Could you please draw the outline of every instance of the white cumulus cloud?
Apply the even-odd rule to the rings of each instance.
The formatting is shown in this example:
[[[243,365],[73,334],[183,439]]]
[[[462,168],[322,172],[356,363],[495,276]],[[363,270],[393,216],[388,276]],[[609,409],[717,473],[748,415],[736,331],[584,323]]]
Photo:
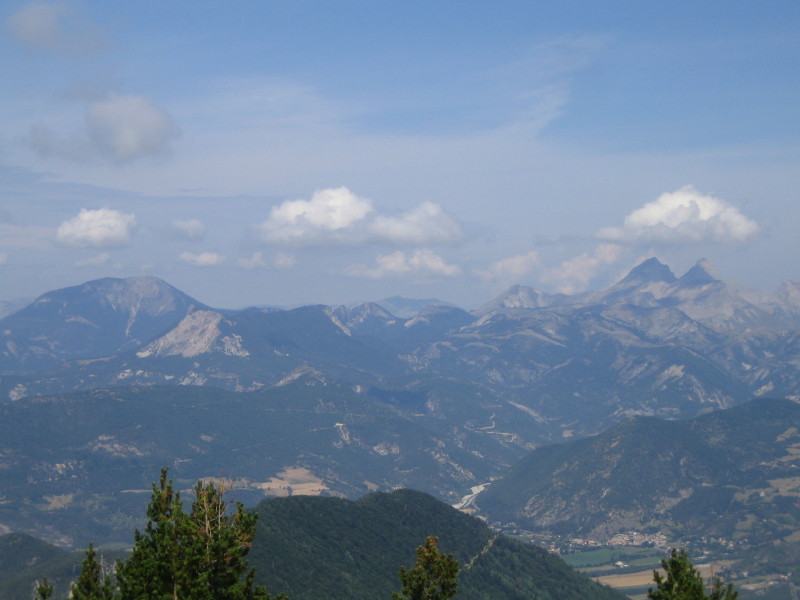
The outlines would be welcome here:
[[[570,294],[585,290],[592,279],[601,267],[612,264],[618,260],[622,254],[623,249],[619,245],[608,243],[602,243],[597,246],[593,253],[585,253],[562,262],[559,266],[549,270],[543,275],[542,279],[547,282],[556,285],[556,292]]]
[[[217,253],[209,252],[204,252],[196,254],[188,252],[184,252],[179,255],[180,259],[196,267],[207,267],[216,266],[224,262],[225,257]]]
[[[398,216],[377,215],[371,200],[359,197],[345,187],[316,190],[310,200],[290,200],[272,208],[268,219],[256,227],[262,242],[281,245],[307,246],[311,245],[383,243],[395,245],[419,246],[432,244],[445,245],[458,243],[463,237],[459,224],[437,204],[425,202]]]
[[[173,220],[172,225],[173,233],[179,238],[191,241],[202,240],[205,235],[206,229],[204,224],[199,219],[189,219],[187,220]]]
[[[271,209],[268,220],[257,226],[262,240],[270,243],[303,245],[334,241],[346,239],[342,236],[363,220],[373,209],[370,201],[357,196],[345,187],[324,189],[315,191],[310,200],[295,200],[287,201]]]
[[[685,186],[674,192],[661,194],[658,199],[643,206],[629,214],[625,219],[622,227],[611,227],[600,230],[597,235],[602,239],[620,242],[675,243],[698,242],[708,242],[731,243],[742,242],[759,234],[760,228],[756,222],[746,217],[735,207],[713,196],[702,194],[691,186]]]
[[[540,260],[539,255],[536,251],[532,251],[525,254],[517,255],[498,260],[494,262],[485,270],[476,270],[475,274],[486,281],[493,280],[516,280],[534,271],[539,266]]]
[[[102,208],[100,209],[81,209],[78,215],[62,223],[58,228],[56,234],[56,241],[63,245],[74,247],[92,247],[103,248],[125,246],[130,240],[131,233],[136,224],[136,217],[132,214],[126,214],[114,209]]]
[[[393,277],[416,276],[425,276],[454,277],[461,274],[461,269],[456,265],[447,264],[441,256],[427,249],[420,249],[409,255],[401,251],[397,251],[389,254],[377,256],[375,267],[368,267],[364,265],[353,265],[345,270],[345,274],[354,277],[376,279],[381,279]]]

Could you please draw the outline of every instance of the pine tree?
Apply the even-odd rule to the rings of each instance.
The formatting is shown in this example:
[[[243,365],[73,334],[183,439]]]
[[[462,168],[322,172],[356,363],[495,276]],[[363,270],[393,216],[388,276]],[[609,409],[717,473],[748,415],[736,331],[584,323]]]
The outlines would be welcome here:
[[[451,554],[443,555],[438,548],[438,538],[429,535],[423,545],[416,549],[417,561],[414,567],[408,570],[402,566],[400,570],[399,577],[403,587],[402,592],[393,594],[393,600],[448,600],[455,596],[457,588],[458,563]]]
[[[117,574],[121,600],[270,600],[265,588],[254,586],[254,570],[248,570],[246,556],[255,534],[256,515],[246,511],[239,502],[233,511],[224,498],[225,488],[223,483],[198,483],[194,490],[195,497],[189,514],[184,511],[179,492],[175,492],[164,467],[158,486],[154,485],[151,501],[147,512],[149,519],[144,533],[136,532],[133,551],[127,561],[118,563]]]
[[[661,561],[665,576],[656,570],[653,575],[656,589],[650,588],[647,598],[651,600],[737,600],[738,592],[734,590],[732,584],[724,585],[720,579],[714,580],[711,585],[711,595],[706,595],[703,579],[699,572],[691,563],[685,550],[679,551],[673,548],[669,557]]]
[[[231,514],[229,504],[224,500],[225,488],[224,481],[217,484],[199,482],[194,489],[194,499],[189,517],[191,544],[187,549],[188,563],[192,567],[191,592],[190,597],[199,600],[247,600],[251,598],[267,598],[266,590],[262,588],[253,589],[254,570],[249,571],[246,557],[255,535],[256,514],[245,511],[242,503],[237,503]]]
[[[255,535],[256,515],[245,510],[241,502],[233,506],[224,499],[225,483],[197,483],[190,513],[185,512],[179,493],[174,491],[167,469],[163,467],[158,485],[153,483],[153,492],[147,510],[148,521],[144,532],[135,531],[133,549],[127,561],[117,561],[114,586],[104,573],[92,544],[88,546],[78,579],[71,585],[70,600],[287,600],[283,594],[274,598],[268,594],[265,588],[254,584],[255,571],[248,568],[246,557]],[[54,591],[46,579],[35,588],[36,600],[50,600]]]
[[[35,600],[50,600],[53,594],[54,590],[53,586],[49,584],[45,576],[41,582],[36,581],[35,592]]]
[[[187,597],[184,587],[187,580],[187,566],[184,559],[186,537],[188,537],[186,516],[182,506],[179,493],[174,492],[172,482],[167,479],[167,469],[163,467],[158,487],[154,484],[150,503],[147,509],[148,521],[144,533],[136,531],[134,537],[134,547],[128,560],[117,563],[117,579],[122,599],[152,600],[177,599]]]
[[[114,596],[112,587],[109,578],[103,573],[102,564],[96,560],[96,552],[91,542],[86,551],[86,555],[81,567],[78,578],[71,587],[70,596],[71,600],[112,600]]]

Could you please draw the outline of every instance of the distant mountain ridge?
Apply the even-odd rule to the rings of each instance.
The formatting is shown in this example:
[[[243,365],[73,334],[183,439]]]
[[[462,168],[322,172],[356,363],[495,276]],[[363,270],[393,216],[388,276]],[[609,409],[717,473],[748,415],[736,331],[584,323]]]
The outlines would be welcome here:
[[[541,436],[557,439],[597,432],[631,415],[692,416],[711,409],[732,406],[754,395],[800,397],[800,286],[788,283],[773,295],[750,296],[717,279],[703,260],[681,277],[652,257],[607,290],[574,295],[548,294],[518,285],[471,313],[455,307],[429,306],[410,318],[399,317],[374,302],[344,307],[310,306],[289,310],[249,308],[237,311],[211,309],[155,278],[105,279],[45,294],[26,308],[0,320],[0,398],[12,399],[118,385],[208,385],[239,391],[270,388],[300,372],[315,371],[348,385],[405,388],[422,380],[459,381],[499,403],[499,410],[486,409],[496,426],[522,446],[539,443]]]
[[[2,319],[0,331],[0,372],[7,370],[38,371],[55,367],[65,360],[107,357],[135,348],[176,326],[185,316],[203,305],[158,278],[146,276],[124,279],[107,278],[88,282],[82,285],[46,293],[22,309]]]

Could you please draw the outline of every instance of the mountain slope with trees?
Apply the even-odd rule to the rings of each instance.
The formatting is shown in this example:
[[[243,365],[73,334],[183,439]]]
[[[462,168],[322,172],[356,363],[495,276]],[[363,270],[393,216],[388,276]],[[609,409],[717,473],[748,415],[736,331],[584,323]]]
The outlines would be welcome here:
[[[265,500],[255,508],[258,519],[256,541],[250,555],[250,562],[256,569],[258,581],[274,592],[284,592],[292,599],[307,600],[325,597],[334,600],[388,598],[399,588],[398,569],[402,566],[411,567],[415,561],[415,549],[429,536],[437,536],[442,553],[452,554],[461,565],[458,581],[458,599],[469,600],[491,597],[500,600],[532,598],[568,600],[588,597],[608,600],[625,598],[621,594],[597,584],[569,568],[561,559],[538,548],[495,533],[479,520],[464,514],[426,494],[410,490],[399,490],[394,492],[370,494],[357,501],[332,498],[296,497]]]
[[[477,497],[481,512],[496,522],[513,522],[526,529],[602,539],[624,530],[659,530],[673,539],[721,537],[747,546],[781,541],[800,532],[798,505],[800,494],[800,404],[785,400],[758,399],[724,411],[716,411],[687,421],[670,421],[649,417],[636,417],[597,436],[535,449]]]
[[[493,532],[483,523],[423,493],[410,490],[370,494],[356,502],[335,498],[291,497],[264,501],[250,513],[238,507],[215,526],[225,502],[214,484],[197,484],[190,512],[181,508],[171,485],[163,476],[159,485],[154,486],[148,510],[148,526],[136,536],[132,553],[116,553],[120,558],[115,575],[109,576],[108,552],[102,559],[91,546],[85,554],[69,553],[35,540],[14,535],[0,537],[0,592],[6,600],[29,600],[35,582],[46,577],[55,589],[54,598],[65,598],[67,589],[107,590],[108,597],[141,598],[166,593],[188,598],[269,598],[255,583],[264,585],[271,591],[286,593],[290,599],[388,599],[401,587],[400,574],[403,568],[413,566],[421,544],[435,537],[444,554],[451,554],[458,563],[457,598],[471,600],[490,597],[500,600],[521,600],[533,597],[545,600],[576,600],[589,597],[599,600],[624,600],[624,595],[600,585],[568,567],[559,557]],[[213,517],[211,526],[204,525],[206,517]],[[20,562],[30,566],[20,571]]]

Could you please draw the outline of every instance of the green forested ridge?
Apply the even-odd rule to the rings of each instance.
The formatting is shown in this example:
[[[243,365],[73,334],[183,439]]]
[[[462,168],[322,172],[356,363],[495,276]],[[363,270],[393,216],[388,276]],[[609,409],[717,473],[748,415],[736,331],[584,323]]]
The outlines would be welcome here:
[[[462,600],[539,598],[543,600],[612,599],[625,598],[621,594],[598,585],[569,568],[561,559],[538,548],[495,534],[484,524],[423,493],[410,490],[399,490],[394,492],[370,494],[355,502],[336,498],[296,497],[265,500],[255,508],[259,518],[255,543],[249,556],[251,565],[256,568],[257,580],[273,592],[284,592],[294,600],[307,600],[325,597],[334,600],[388,598],[399,588],[398,568],[415,564],[415,548],[430,535],[438,536],[440,551],[454,555],[461,565],[457,598]]]
[[[538,548],[495,534],[484,524],[423,493],[410,490],[399,490],[394,492],[370,494],[355,502],[341,499],[297,496],[263,501],[253,512],[258,518],[255,539],[247,557],[250,566],[256,570],[256,583],[265,584],[271,592],[286,592],[292,600],[327,598],[333,599],[388,598],[401,587],[398,576],[400,567],[414,565],[416,548],[430,535],[437,535],[442,552],[454,555],[460,564],[457,598],[464,600],[499,599],[579,600],[587,597],[602,600],[623,600],[623,595],[598,585],[568,567],[561,559]],[[68,553],[26,537],[25,550],[17,553],[17,561],[31,562],[33,556],[51,556],[34,562],[32,567],[20,573],[0,571],[0,596],[5,600],[29,600],[35,581],[45,577],[56,586],[55,598],[64,598],[70,582],[77,576],[84,553]],[[2,536],[0,547],[13,546],[15,536]]]

